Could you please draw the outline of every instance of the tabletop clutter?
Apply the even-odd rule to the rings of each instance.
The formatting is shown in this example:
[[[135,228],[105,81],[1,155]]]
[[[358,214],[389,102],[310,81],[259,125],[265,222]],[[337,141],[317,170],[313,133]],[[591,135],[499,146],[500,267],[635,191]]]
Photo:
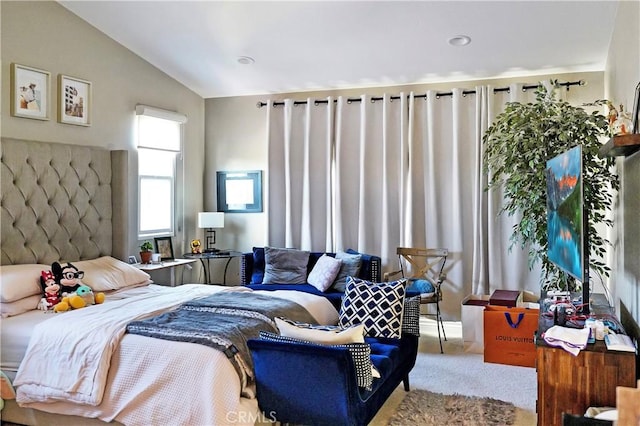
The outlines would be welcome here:
[[[580,298],[572,299],[570,292],[556,291],[547,293],[542,305],[545,316],[553,318],[553,326],[549,327],[541,336],[548,345],[559,347],[576,356],[590,344],[600,341],[604,341],[608,350],[636,352],[636,347],[630,338],[624,334],[624,331],[615,318],[610,315],[605,316],[592,314],[586,315],[581,313],[581,308],[584,304]]]

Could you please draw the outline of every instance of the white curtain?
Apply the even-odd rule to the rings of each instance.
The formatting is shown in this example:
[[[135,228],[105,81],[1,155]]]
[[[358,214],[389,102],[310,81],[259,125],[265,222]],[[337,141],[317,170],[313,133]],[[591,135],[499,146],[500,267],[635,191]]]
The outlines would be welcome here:
[[[397,268],[396,247],[445,247],[450,251],[442,308],[445,318],[459,319],[461,301],[467,294],[489,294],[496,288],[538,291],[539,271],[528,271],[527,252],[517,247],[509,251],[509,238],[515,217],[497,216],[502,200],[501,193],[487,193],[482,161],[482,137],[492,121],[508,101],[533,101],[533,90],[523,92],[521,85],[513,85],[509,91],[494,92],[493,86],[477,86],[473,94],[454,88],[450,96],[440,96],[433,90],[419,96],[413,93],[385,94],[380,101],[363,94],[357,101],[347,98],[307,99],[305,104],[294,105],[294,100],[286,100],[284,107],[267,104],[268,142],[267,201],[268,245],[320,251],[335,251],[349,248],[381,256],[384,271]]]
[[[327,103],[316,105],[309,98],[305,104],[294,105],[294,100],[286,100],[283,107],[273,108],[272,103],[268,101],[268,163],[266,192],[267,196],[267,241],[269,245],[277,247],[287,247],[323,251],[332,251],[334,246],[333,237],[332,202],[331,194],[334,108],[333,101],[330,97]]]
[[[475,213],[476,222],[474,235],[473,284],[471,289],[474,294],[489,294],[496,289],[526,290],[539,293],[540,264],[535,265],[533,269],[529,271],[528,250],[522,249],[516,244],[511,248],[510,238],[513,226],[520,220],[520,216],[498,215],[503,203],[503,194],[500,190],[484,191],[488,178],[482,174],[482,154],[478,153],[479,168],[476,180],[480,183],[477,187]],[[486,87],[484,100],[480,107],[487,112],[482,115],[480,123],[481,135],[485,132],[498,114],[502,112],[507,102],[517,102],[526,103],[535,101],[535,90],[523,90],[523,84],[512,84],[507,91],[496,92],[493,86]]]

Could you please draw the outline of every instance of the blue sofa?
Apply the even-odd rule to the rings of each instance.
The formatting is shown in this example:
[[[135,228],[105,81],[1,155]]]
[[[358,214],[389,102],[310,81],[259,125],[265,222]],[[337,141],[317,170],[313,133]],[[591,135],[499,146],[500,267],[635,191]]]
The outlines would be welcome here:
[[[341,300],[344,293],[333,289],[322,292],[310,284],[262,284],[265,268],[265,255],[263,247],[254,247],[252,252],[243,253],[241,260],[240,276],[241,284],[246,286],[254,290],[295,290],[323,296],[326,297],[339,311],[341,303]],[[358,277],[369,281],[378,282],[381,280],[381,258],[373,255],[359,253],[349,248],[346,253],[362,254],[362,261]],[[313,268],[320,257],[325,253],[321,252],[311,252],[309,256],[309,261],[307,267],[307,275]],[[335,257],[335,253],[326,253],[328,255]]]
[[[418,336],[404,333],[400,339],[373,337],[364,338],[371,348],[371,361],[382,377],[374,379],[371,390],[365,390],[357,385],[355,368],[352,356],[347,348],[299,342],[277,342],[259,339],[252,339],[247,342],[253,358],[259,408],[270,418],[274,418],[283,423],[311,425],[367,425],[398,385],[403,381],[405,390],[409,391],[409,373],[415,364],[418,346]],[[249,253],[244,253],[241,259],[241,283],[255,290],[295,290],[325,296],[339,310],[344,293],[332,289],[324,293],[309,284],[262,284],[265,267],[264,248],[256,247]],[[369,281],[380,282],[381,274],[381,259],[377,256],[362,254],[362,263],[358,277]],[[307,274],[312,270],[316,262],[325,253],[311,252],[307,268]],[[418,323],[419,309],[412,320]],[[358,253],[347,249],[347,253]]]
[[[354,363],[348,349],[301,343],[286,343],[255,339],[248,340],[254,364],[258,404],[265,415],[284,423],[311,425],[367,425],[399,384],[403,381],[405,391],[409,390],[409,374],[415,363],[418,345],[418,336],[405,334],[399,339],[365,337],[371,348],[371,361],[382,377],[374,379],[371,391],[356,386]]]

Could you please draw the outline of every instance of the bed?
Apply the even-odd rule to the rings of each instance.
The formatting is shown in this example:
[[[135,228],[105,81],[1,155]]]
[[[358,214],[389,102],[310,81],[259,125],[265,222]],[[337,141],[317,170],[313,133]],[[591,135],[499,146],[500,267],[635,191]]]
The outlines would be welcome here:
[[[174,310],[184,302],[226,292],[246,292],[251,290],[198,284],[189,284],[173,288],[152,284],[147,274],[119,260],[127,257],[128,157],[126,151],[110,151],[100,148],[2,138],[2,237],[1,246],[2,280],[1,369],[12,380],[16,380],[19,404],[14,400],[5,401],[2,420],[24,424],[85,424],[109,422],[128,425],[151,424],[253,424],[259,415],[253,383],[243,383],[229,359],[220,351],[198,344],[165,340],[125,333],[127,322]],[[40,291],[37,281],[40,269],[48,269],[53,261],[70,261],[86,272],[82,282],[106,294],[106,303],[59,314],[46,313],[36,309]],[[337,312],[325,298],[294,291],[253,292],[302,305],[319,324],[336,324]],[[55,352],[63,352],[70,347],[77,349],[53,364],[49,356]],[[77,358],[81,352],[90,353],[91,357]]]

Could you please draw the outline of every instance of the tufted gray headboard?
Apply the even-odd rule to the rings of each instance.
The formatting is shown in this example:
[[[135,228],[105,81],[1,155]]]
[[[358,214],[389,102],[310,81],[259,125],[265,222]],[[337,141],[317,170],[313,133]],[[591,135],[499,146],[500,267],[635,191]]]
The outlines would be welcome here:
[[[128,151],[114,151],[93,147],[1,138],[1,229],[0,240],[2,265],[33,263],[49,264],[55,261],[76,261],[108,255],[125,260],[127,252],[127,185]]]

